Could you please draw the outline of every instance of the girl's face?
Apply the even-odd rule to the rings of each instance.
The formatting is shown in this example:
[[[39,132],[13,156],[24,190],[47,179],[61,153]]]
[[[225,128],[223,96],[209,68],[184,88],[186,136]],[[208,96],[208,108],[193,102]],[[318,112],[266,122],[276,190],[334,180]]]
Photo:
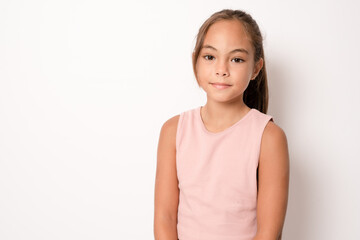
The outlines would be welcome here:
[[[243,94],[247,87],[250,80],[255,78],[261,69],[264,61],[260,59],[255,66],[254,59],[254,50],[242,24],[236,20],[222,20],[213,24],[209,29],[204,39],[203,46],[201,50],[196,64],[197,78],[201,88],[206,92],[209,100],[209,96],[213,100],[221,102],[226,102],[243,101]],[[226,87],[221,85],[226,83]]]

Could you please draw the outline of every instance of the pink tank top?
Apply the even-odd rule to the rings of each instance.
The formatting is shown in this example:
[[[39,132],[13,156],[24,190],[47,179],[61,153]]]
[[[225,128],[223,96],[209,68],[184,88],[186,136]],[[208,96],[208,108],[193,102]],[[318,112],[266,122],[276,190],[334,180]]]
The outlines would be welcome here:
[[[176,162],[179,192],[179,198],[177,232],[179,240],[252,240],[256,234],[257,228],[256,210],[257,204],[257,170],[262,134],[269,120],[273,121],[272,116],[263,113],[253,108],[237,122],[230,127],[220,132],[214,133],[207,130],[200,115],[200,106],[181,113],[179,118],[176,139]]]

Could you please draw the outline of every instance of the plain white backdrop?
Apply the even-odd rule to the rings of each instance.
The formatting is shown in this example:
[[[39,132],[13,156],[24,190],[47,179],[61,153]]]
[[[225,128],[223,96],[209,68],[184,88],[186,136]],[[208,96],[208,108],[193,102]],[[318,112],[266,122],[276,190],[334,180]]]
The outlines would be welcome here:
[[[251,0],[197,1],[79,1],[37,1],[1,0],[0,5],[0,240],[41,239],[153,239],[154,192],[157,143],[162,124],[171,117],[185,110],[205,104],[206,95],[197,85],[192,71],[191,54],[199,27],[212,13],[226,8],[246,10],[257,21],[264,36],[265,57],[268,73],[270,96],[268,112],[287,135],[290,154],[290,187],[288,208],[283,233],[283,240],[353,240],[360,239],[360,211],[359,92],[360,16],[358,12],[360,5],[358,1],[255,1]]]

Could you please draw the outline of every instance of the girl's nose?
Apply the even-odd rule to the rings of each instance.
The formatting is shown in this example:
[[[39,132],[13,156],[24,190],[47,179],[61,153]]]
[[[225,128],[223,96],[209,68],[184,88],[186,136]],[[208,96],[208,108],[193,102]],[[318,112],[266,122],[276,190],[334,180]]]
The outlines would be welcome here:
[[[218,76],[225,77],[223,76],[228,76],[229,74],[227,66],[225,63],[221,63],[219,62],[216,69],[216,75]]]

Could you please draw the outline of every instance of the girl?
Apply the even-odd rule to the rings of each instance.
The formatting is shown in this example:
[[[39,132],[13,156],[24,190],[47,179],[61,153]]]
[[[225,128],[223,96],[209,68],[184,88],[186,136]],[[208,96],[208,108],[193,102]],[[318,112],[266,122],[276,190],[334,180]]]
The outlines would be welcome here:
[[[194,74],[198,84],[207,94],[206,105],[187,110],[167,120],[162,126],[158,144],[155,194],[154,234],[156,240],[280,240],[285,217],[288,197],[289,171],[289,158],[286,135],[282,129],[274,123],[272,116],[266,114],[268,105],[268,90],[262,38],[258,25],[249,14],[239,10],[225,9],[215,13],[206,20],[199,30],[195,47],[192,56]]]

